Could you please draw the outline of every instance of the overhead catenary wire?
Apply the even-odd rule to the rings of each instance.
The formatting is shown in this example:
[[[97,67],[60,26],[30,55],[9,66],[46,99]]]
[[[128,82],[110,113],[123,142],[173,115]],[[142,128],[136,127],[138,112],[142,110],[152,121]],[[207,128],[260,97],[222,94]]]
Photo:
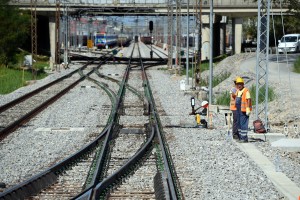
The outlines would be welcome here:
[[[276,53],[276,59],[277,67],[278,75],[279,85],[281,85],[280,67],[279,62],[278,48],[277,48]],[[275,45],[275,47],[278,47],[277,41],[276,38],[276,31],[275,29],[274,16],[272,11],[272,21],[273,33]],[[279,93],[279,101],[283,100],[284,102],[284,99],[282,99],[282,96],[280,91]],[[273,4],[269,5],[271,6],[271,11],[273,8]],[[270,123],[269,126],[270,128]]]
[[[292,108],[295,108],[296,104],[295,106],[295,101],[293,101],[294,97],[292,88],[291,79],[291,67],[289,67],[289,59],[287,53],[287,51],[284,51],[286,60],[286,66],[288,71],[289,83],[289,89],[290,97],[289,101],[290,99],[291,104],[290,104]],[[284,16],[283,18],[282,7],[282,0],[280,0],[280,12],[282,27],[283,35],[285,35]],[[293,114],[295,117],[296,113],[296,109],[292,109]]]
[[[281,84],[280,68],[279,63],[278,48],[276,51],[276,61],[277,65],[278,75],[279,84]],[[276,34],[274,19],[274,16],[272,11],[272,22],[273,31],[275,46],[276,48],[278,44],[277,45]],[[271,4],[271,10],[273,9],[273,5],[272,7],[273,4]],[[278,95],[281,96],[281,94]]]

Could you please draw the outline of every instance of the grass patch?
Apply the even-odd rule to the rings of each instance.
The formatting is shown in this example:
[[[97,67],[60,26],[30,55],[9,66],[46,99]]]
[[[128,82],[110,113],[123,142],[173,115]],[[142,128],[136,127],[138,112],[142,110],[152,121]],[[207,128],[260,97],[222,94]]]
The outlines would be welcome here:
[[[294,67],[293,71],[297,73],[300,73],[300,57],[298,57],[296,61],[294,63]]]
[[[201,67],[197,67],[200,69],[200,73],[204,71],[209,70],[209,60],[203,60],[205,61],[201,61],[200,66]],[[225,54],[214,58],[213,61],[213,65],[215,66],[221,61],[227,57],[227,55]],[[192,71],[195,70],[196,64],[190,64],[188,68],[189,72],[188,71],[189,77],[191,77],[196,73]],[[183,67],[181,71],[181,75],[185,75],[186,73],[186,67]]]
[[[220,83],[227,79],[231,74],[232,73],[227,72],[225,73],[219,74],[218,76],[214,76],[212,82],[212,87],[214,87],[218,85]],[[209,85],[209,81],[208,78],[206,79],[201,79],[200,81],[200,85],[203,86],[207,86]]]
[[[253,85],[250,89],[250,92],[252,100],[252,104],[255,105],[256,97],[256,86]],[[270,87],[268,89],[268,102],[273,101],[275,98],[275,94],[274,90]],[[258,103],[262,103],[264,101],[264,97],[261,95],[260,96],[259,94]],[[266,89],[265,85],[264,87],[260,88],[259,93],[260,93],[264,94]]]
[[[228,91],[225,92],[221,94],[221,95],[217,97],[216,102],[217,105],[225,105],[229,106],[230,102],[230,95]],[[250,93],[252,101],[252,104],[255,105],[256,103],[256,87],[254,84],[250,89]],[[268,93],[268,102],[273,101],[275,98],[275,94],[274,90],[270,87],[269,86]],[[264,99],[262,95],[259,95],[259,97],[258,102],[261,103],[265,100]],[[265,87],[261,87],[263,88],[260,88],[260,93],[265,93]]]
[[[38,79],[41,79],[47,76],[47,75],[44,70],[44,69],[49,68],[49,57],[45,56],[38,56],[35,58],[36,62],[34,62],[33,67],[35,69],[35,73],[34,77],[31,70],[22,70],[21,67],[23,67],[24,63],[24,57],[25,55],[29,55],[30,53],[23,50],[20,50],[18,54],[14,55],[13,60],[9,63],[8,67],[3,66],[2,67],[0,63],[0,94],[7,94],[17,89],[26,85],[26,81]]]
[[[7,94],[21,87],[26,85],[26,81],[32,80],[33,78],[31,71],[24,70],[24,76],[23,74],[23,70],[0,67],[0,94]],[[41,79],[47,76],[47,74],[43,72],[39,72],[36,77],[36,79]]]
[[[216,102],[217,105],[224,105],[229,106],[230,104],[230,95],[228,91],[225,92],[221,94],[221,95],[217,97]]]

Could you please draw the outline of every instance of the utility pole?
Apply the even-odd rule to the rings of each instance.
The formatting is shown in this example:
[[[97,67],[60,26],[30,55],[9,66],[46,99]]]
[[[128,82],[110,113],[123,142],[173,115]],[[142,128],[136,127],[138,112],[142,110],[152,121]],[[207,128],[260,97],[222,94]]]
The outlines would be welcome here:
[[[257,44],[256,67],[256,100],[255,113],[256,119],[264,120],[265,125],[268,129],[268,116],[267,118],[268,110],[268,78],[269,70],[268,72],[269,61],[269,32],[270,0],[258,0],[258,11]],[[263,103],[262,101],[259,105],[259,99],[263,99]]]
[[[168,0],[168,35],[167,39],[168,49],[168,67],[171,68],[172,68],[173,62],[173,0]]]
[[[196,65],[195,70],[195,87],[199,86],[200,82],[200,78],[201,58],[202,40],[202,0],[196,0],[196,26],[195,33],[198,35],[198,39],[197,53],[195,61]],[[199,7],[199,12],[198,10]]]
[[[189,18],[190,20],[189,15],[189,0],[187,0],[187,40],[186,38],[187,45],[186,60],[186,82],[188,86],[189,84],[189,72],[188,74],[189,70]]]
[[[31,0],[31,44],[32,62],[32,73],[33,79],[36,79],[36,74],[34,66],[34,59],[36,59],[37,55],[37,25],[36,8],[37,0]]]
[[[177,0],[176,3],[176,70],[180,71],[181,63],[181,0]]]
[[[55,27],[55,42],[56,46],[55,53],[55,65],[56,65],[55,69],[60,71],[60,66],[59,68],[60,62],[60,0],[56,0],[56,11],[55,15],[56,13],[55,20],[56,18],[55,22],[56,20]]]
[[[211,105],[213,103],[212,100],[212,92],[213,85],[212,87],[213,71],[213,32],[214,34],[213,27],[213,15],[214,17],[213,10],[213,0],[210,0],[210,32],[210,51],[209,68],[209,104]]]
[[[65,1],[64,2],[64,18],[63,16],[64,22],[64,67],[67,68],[68,66],[68,38],[69,27],[68,24],[68,7]]]

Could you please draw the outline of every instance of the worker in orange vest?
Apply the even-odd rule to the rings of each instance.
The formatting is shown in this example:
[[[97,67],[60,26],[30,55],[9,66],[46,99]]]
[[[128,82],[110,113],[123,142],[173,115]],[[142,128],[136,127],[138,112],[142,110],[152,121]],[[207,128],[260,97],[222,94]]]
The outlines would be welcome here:
[[[240,142],[248,142],[248,138],[247,133],[248,130],[249,116],[252,110],[252,105],[251,98],[249,90],[245,87],[244,86],[244,81],[241,77],[237,77],[236,80],[237,89],[238,89],[236,93],[235,104],[237,109],[238,129]]]
[[[234,79],[234,86],[231,88],[230,93],[230,109],[232,112],[233,119],[232,128],[232,134],[234,139],[239,139],[238,127],[237,110],[235,101],[236,95],[238,89],[237,88],[236,82]]]

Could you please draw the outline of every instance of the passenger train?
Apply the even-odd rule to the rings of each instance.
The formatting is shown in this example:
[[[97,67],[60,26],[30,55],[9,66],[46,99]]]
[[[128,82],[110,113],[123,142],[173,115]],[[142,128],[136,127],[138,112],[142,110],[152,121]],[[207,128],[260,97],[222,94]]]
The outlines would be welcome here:
[[[118,37],[116,34],[97,33],[95,39],[95,45],[96,45],[98,49],[106,48],[106,46],[109,48],[113,47],[117,45]]]
[[[125,34],[119,34],[118,37],[117,42],[119,47],[123,46],[127,46],[130,42],[131,41],[131,37],[129,35]]]
[[[106,46],[109,48],[111,48],[117,45],[120,46],[127,46],[129,43],[131,41],[129,36],[125,34],[115,35],[117,34],[113,34],[97,33],[95,39],[95,44],[99,50],[100,49],[106,48]]]

